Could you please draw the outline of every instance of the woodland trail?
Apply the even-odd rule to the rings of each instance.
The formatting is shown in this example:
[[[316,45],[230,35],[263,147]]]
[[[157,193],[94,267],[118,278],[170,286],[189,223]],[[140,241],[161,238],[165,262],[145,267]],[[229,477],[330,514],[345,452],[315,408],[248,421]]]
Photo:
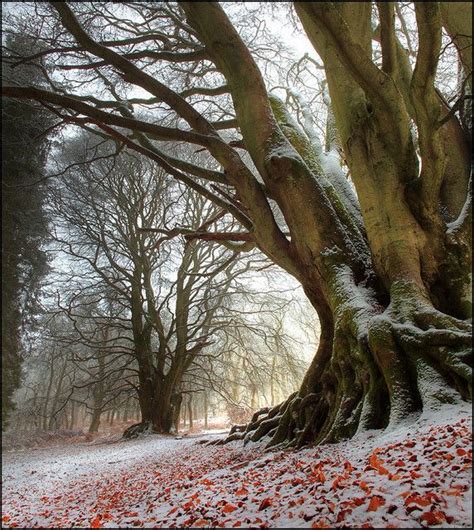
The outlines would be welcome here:
[[[472,487],[471,412],[468,404],[455,407],[451,406],[390,432],[372,431],[346,442],[294,451],[262,452],[262,445],[233,443],[223,446],[206,446],[196,443],[204,437],[175,438],[153,435],[130,441],[97,445],[85,444],[4,454],[3,468],[3,527],[113,527],[117,528],[144,527],[223,527],[280,528],[357,527],[371,528],[470,527],[472,515],[471,493]]]

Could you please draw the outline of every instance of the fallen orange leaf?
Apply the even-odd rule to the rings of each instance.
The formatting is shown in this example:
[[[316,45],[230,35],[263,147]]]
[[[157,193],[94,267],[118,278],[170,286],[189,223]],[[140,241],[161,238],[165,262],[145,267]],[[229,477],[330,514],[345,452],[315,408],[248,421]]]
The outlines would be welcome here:
[[[422,496],[417,494],[413,494],[408,496],[405,500],[405,505],[413,504],[413,503],[423,507],[427,506],[431,504],[431,500],[425,496]]]
[[[199,519],[193,523],[193,526],[198,527],[202,527],[208,525],[209,521],[205,519]]]
[[[264,498],[266,499],[263,499],[258,509],[259,509],[259,511],[263,510],[272,505],[272,503],[270,499],[268,498]]]
[[[432,510],[434,511],[425,512],[421,515],[421,519],[425,521],[430,525],[433,525],[441,523],[446,521],[446,516],[443,511],[437,510]]]
[[[101,519],[99,515],[92,520],[91,524],[91,528],[100,528],[102,527],[101,523]]]
[[[382,497],[378,496],[373,496],[370,501],[367,511],[377,511],[379,507],[384,505],[386,500]]]
[[[312,523],[311,528],[331,528],[330,524],[329,526],[325,521],[316,521]]]
[[[369,461],[370,465],[380,473],[378,474],[389,474],[389,472],[386,468],[382,466],[383,461],[379,459],[378,458],[376,453],[375,452],[370,456]]]

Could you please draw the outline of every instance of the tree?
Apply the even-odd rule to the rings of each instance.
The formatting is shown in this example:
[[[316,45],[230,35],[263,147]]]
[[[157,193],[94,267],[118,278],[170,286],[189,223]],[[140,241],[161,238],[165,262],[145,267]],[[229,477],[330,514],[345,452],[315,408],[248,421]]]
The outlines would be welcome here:
[[[224,215],[202,197],[186,189],[182,190],[159,169],[127,153],[116,156],[105,149],[98,149],[95,162],[83,163],[84,153],[71,165],[71,153],[64,154],[69,166],[61,189],[51,190],[56,218],[56,240],[61,251],[74,260],[73,275],[67,274],[67,288],[62,288],[63,307],[87,346],[94,351],[94,374],[90,373],[94,388],[94,408],[97,412],[97,425],[106,394],[105,381],[111,378],[105,367],[105,355],[122,356],[126,351],[134,360],[133,370],[136,377],[129,382],[136,388],[142,416],[141,426],[131,428],[130,433],[151,427],[155,432],[169,432],[175,427],[181,402],[180,387],[183,378],[225,325],[225,299],[233,295],[235,281],[253,267],[252,261],[237,260],[239,252],[196,239],[186,240],[187,234],[202,233],[218,221],[229,227],[234,221],[221,219]],[[100,291],[112,292],[119,310],[106,317],[103,312],[90,309],[107,298]],[[87,146],[88,135],[82,135],[73,143],[77,146]],[[180,227],[167,228],[175,218],[180,218]]]
[[[470,132],[463,128],[456,113],[461,103],[450,107],[436,88],[436,73],[442,46],[443,23],[461,51],[458,17],[445,18],[440,2],[414,3],[418,45],[413,69],[396,31],[394,3],[378,3],[372,14],[372,3],[334,2],[294,3],[294,9],[324,65],[336,133],[332,140],[340,143],[355,191],[341,170],[328,162],[329,153],[293,119],[282,101],[269,94],[255,58],[218,2],[181,2],[178,7],[152,3],[128,6],[144,24],[119,22],[119,14],[95,12],[95,29],[80,21],[92,7],[82,4],[75,15],[67,3],[51,2],[56,16],[70,37],[46,52],[60,58],[72,53],[76,63],[60,63],[82,73],[103,68],[118,72],[123,82],[146,90],[152,97],[137,100],[124,95],[122,105],[87,94],[64,94],[30,87],[4,87],[4,96],[41,100],[55,106],[63,119],[92,123],[119,142],[154,161],[167,172],[232,213],[244,229],[239,234],[206,234],[206,239],[248,240],[300,282],[319,316],[321,332],[318,350],[298,392],[251,424],[246,435],[271,436],[269,444],[333,441],[352,435],[359,430],[394,425],[424,408],[472,396],[470,269],[471,261],[471,187],[468,166]],[[240,142],[221,132],[230,123],[212,122],[192,94],[220,94],[229,92],[235,114],[233,123],[243,134]],[[177,79],[181,74],[176,62],[192,62],[183,76],[195,74],[206,81],[212,71],[214,84],[185,93],[161,82],[154,64],[159,60],[169,61]],[[224,169],[217,172],[190,162],[173,158],[156,146],[156,141],[186,142],[204,147]],[[132,103],[148,105],[161,102],[174,112],[174,123],[160,106],[161,125],[135,116],[128,106]],[[381,62],[374,60],[372,41],[380,39]],[[465,54],[459,54],[467,81],[472,73]],[[469,3],[458,3],[464,20],[471,16]],[[249,165],[238,149],[245,148],[254,166]],[[372,15],[377,16],[379,31],[373,31]],[[116,36],[104,30],[105,26],[118,28]]]
[[[43,133],[50,126],[51,116],[36,105],[6,99],[2,103],[2,308],[2,429],[6,427],[10,413],[14,407],[13,394],[20,384],[22,360],[24,350],[23,333],[27,324],[31,322],[38,311],[37,298],[42,281],[48,269],[46,255],[41,247],[47,236],[47,218],[44,211],[45,191],[41,182],[45,172],[45,164],[49,143]],[[31,38],[7,36],[6,49],[9,55],[32,49]],[[34,83],[39,81],[38,73],[32,68],[24,67],[16,73],[16,78],[23,83]],[[11,73],[3,67],[4,80],[12,80]]]

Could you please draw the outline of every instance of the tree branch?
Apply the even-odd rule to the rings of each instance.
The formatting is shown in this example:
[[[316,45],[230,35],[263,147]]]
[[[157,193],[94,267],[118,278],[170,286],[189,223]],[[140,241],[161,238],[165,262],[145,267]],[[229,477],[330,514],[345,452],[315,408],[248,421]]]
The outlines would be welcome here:
[[[396,39],[394,23],[394,2],[377,2],[380,20],[380,36],[382,51],[382,70],[389,75],[394,75],[397,68],[397,52],[396,48],[397,44]]]
[[[63,25],[87,51],[103,59],[106,63],[116,67],[124,74],[123,79],[143,88],[155,96],[161,98],[184,119],[188,122],[190,126],[203,134],[219,137],[208,121],[183,98],[172,90],[148,74],[121,55],[93,40],[84,30],[66,2],[50,2],[57,11]]]
[[[159,140],[166,140],[185,141],[190,143],[199,145],[210,146],[215,140],[214,138],[201,134],[189,131],[164,127],[135,119],[126,118],[105,112],[84,103],[73,97],[61,95],[33,87],[26,87],[4,86],[2,89],[2,96],[10,97],[20,99],[31,99],[42,102],[45,101],[58,106],[76,111],[95,120],[107,124],[126,128],[146,133]]]

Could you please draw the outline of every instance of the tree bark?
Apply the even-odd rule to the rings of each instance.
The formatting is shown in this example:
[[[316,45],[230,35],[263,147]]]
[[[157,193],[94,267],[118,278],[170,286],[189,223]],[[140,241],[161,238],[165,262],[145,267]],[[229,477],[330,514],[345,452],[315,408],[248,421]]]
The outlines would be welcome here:
[[[99,409],[94,409],[92,415],[91,420],[88,431],[90,433],[97,433],[99,429],[101,419],[101,415],[102,411]]]
[[[275,252],[265,235],[255,234],[258,246],[299,280],[321,319],[321,336],[318,350],[298,392],[230,437],[254,441],[268,435],[268,445],[333,442],[353,435],[359,430],[392,426],[439,403],[472,398],[471,367],[469,305],[470,234],[464,219],[469,218],[469,194],[464,192],[465,203],[454,226],[446,223],[439,206],[443,181],[452,150],[446,148],[446,139],[440,131],[441,109],[434,87],[434,74],[441,43],[440,9],[434,4],[416,4],[420,43],[417,63],[410,84],[410,101],[397,83],[395,40],[389,37],[394,28],[386,16],[386,38],[382,41],[383,63],[381,70],[371,60],[371,3],[295,3],[297,12],[310,39],[323,60],[338,132],[357,192],[358,201],[347,192],[336,175],[325,175],[318,163],[318,154],[279,100],[268,97],[258,68],[232,25],[216,3],[182,3],[188,19],[227,80],[247,150],[271,194],[280,207],[292,234],[288,249]],[[417,124],[421,169],[411,129],[409,107]],[[457,249],[456,259],[449,259],[449,246]],[[246,203],[245,189],[233,182]]]

